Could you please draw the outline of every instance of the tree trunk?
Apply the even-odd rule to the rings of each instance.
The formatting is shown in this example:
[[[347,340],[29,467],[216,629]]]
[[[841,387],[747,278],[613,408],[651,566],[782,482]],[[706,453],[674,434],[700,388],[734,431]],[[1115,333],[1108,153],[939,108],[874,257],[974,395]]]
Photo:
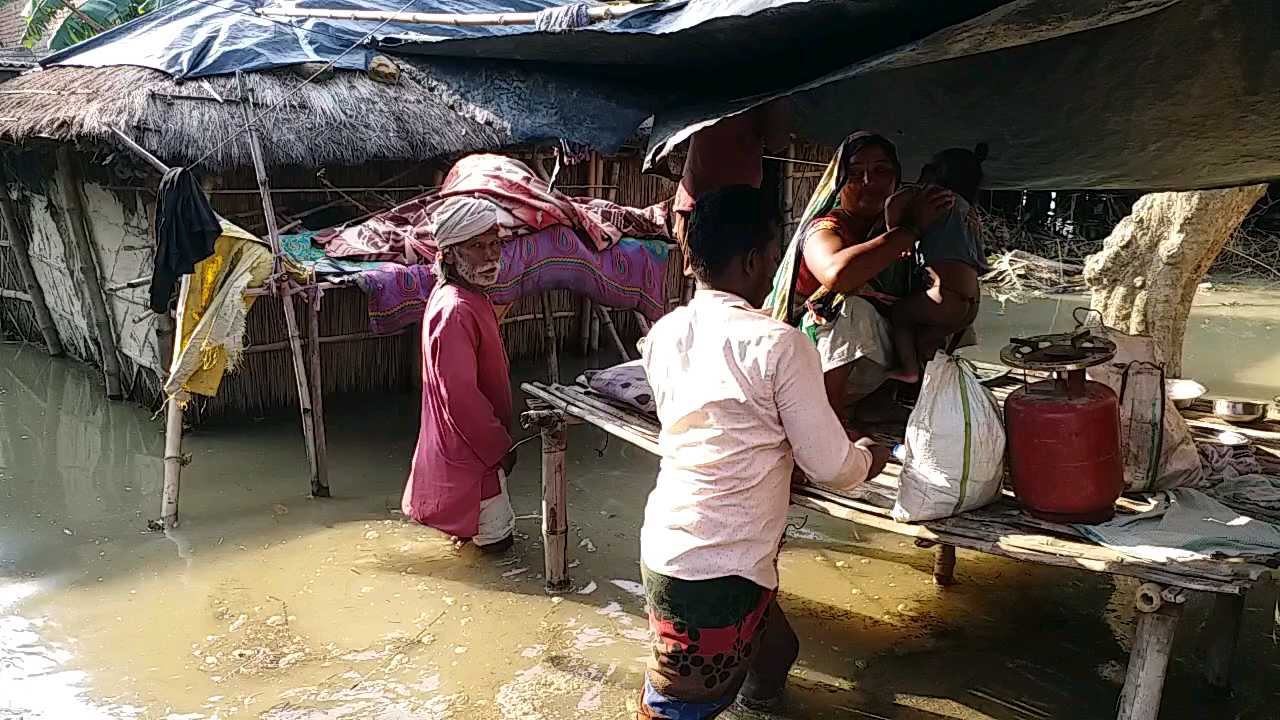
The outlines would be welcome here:
[[[1182,344],[1190,308],[1200,281],[1230,237],[1266,189],[1265,184],[1220,190],[1154,193],[1138,199],[1130,215],[1122,220],[1104,242],[1103,249],[1086,260],[1084,276],[1092,292],[1092,307],[1100,311],[1106,324],[1127,333],[1152,336],[1165,354],[1167,375],[1177,378],[1181,373]]]

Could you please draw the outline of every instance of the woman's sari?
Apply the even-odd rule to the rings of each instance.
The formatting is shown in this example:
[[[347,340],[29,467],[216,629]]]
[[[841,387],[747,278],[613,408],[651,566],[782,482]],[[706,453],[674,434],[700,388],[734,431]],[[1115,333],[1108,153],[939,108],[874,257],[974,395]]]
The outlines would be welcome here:
[[[774,318],[800,328],[814,340],[817,327],[833,315],[844,302],[847,296],[821,287],[804,301],[807,312],[801,313],[794,312],[800,304],[795,296],[800,269],[804,261],[803,256],[804,243],[813,221],[831,212],[837,205],[840,190],[846,182],[850,158],[863,148],[873,144],[887,150],[894,165],[898,166],[896,151],[891,141],[875,133],[860,131],[847,137],[837,150],[821,178],[803,213],[775,275],[772,290],[765,303]],[[872,284],[873,289],[892,295],[902,295],[908,289],[911,269],[904,263],[895,263],[879,274]]]

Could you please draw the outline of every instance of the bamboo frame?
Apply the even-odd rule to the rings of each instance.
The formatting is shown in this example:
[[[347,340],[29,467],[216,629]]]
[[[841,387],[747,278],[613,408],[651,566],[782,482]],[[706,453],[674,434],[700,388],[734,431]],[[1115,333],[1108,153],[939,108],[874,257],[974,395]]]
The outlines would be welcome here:
[[[60,356],[65,352],[53,318],[38,280],[30,256],[30,241],[18,218],[16,206],[9,193],[8,178],[0,174],[0,211],[6,232],[10,239],[9,245],[12,249],[16,258],[20,276],[26,289],[26,301],[30,303],[48,352],[52,356]]]
[[[81,283],[82,299],[88,307],[92,327],[97,340],[108,399],[123,399],[120,364],[110,316],[97,267],[84,201],[80,193],[79,180],[69,146],[63,145],[57,148],[57,175],[65,200],[71,234],[74,263],[73,277],[78,273]]]
[[[327,458],[322,453],[323,449],[318,443],[316,425],[323,422],[323,417],[317,417],[312,401],[313,392],[310,386],[300,338],[297,314],[292,292],[280,293],[292,358],[295,379],[299,400],[303,435],[311,472],[311,495],[317,497],[330,497],[330,491],[327,482]],[[253,101],[244,83],[243,74],[237,72],[237,89],[241,96],[240,106],[246,127],[246,133],[262,202],[264,218],[273,255],[273,282],[279,275],[281,267],[281,248],[278,228],[262,151],[251,109]]]
[[[554,411],[533,411],[523,414],[522,421],[526,427],[536,427],[540,430],[542,446],[542,528],[546,582],[545,589],[548,594],[564,593],[571,589],[567,559],[568,533],[567,510],[567,485],[564,465],[567,445],[567,423],[563,415]]]

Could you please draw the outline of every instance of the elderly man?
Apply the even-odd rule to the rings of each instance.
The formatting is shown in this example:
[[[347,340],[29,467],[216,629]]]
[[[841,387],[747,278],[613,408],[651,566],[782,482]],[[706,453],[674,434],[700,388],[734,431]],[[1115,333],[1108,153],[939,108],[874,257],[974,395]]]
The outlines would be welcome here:
[[[508,363],[493,308],[483,291],[497,280],[500,267],[499,208],[488,200],[467,196],[446,199],[433,214],[430,229],[437,243],[437,286],[430,298],[423,323],[421,422],[417,446],[402,502],[402,512],[415,520],[463,540],[469,539],[484,552],[500,552],[511,547],[515,517],[504,484],[516,458],[511,450],[512,401]]]

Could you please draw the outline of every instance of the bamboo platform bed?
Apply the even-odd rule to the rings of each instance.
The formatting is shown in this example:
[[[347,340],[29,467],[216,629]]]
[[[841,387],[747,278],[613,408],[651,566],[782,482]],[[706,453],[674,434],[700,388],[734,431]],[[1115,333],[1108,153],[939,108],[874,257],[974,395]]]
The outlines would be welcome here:
[[[1189,592],[1211,593],[1215,600],[1207,631],[1211,636],[1205,659],[1206,680],[1215,687],[1227,687],[1246,593],[1256,584],[1270,578],[1276,557],[1159,563],[1130,557],[1092,542],[1068,526],[1038,520],[1022,513],[1009,493],[985,508],[942,520],[913,524],[898,523],[890,518],[900,466],[893,464],[851,497],[811,486],[793,487],[791,503],[851,522],[913,538],[920,547],[936,547],[934,578],[941,586],[953,583],[957,547],[1021,561],[1140,579],[1134,600],[1139,616],[1134,644],[1118,707],[1118,720],[1156,720],[1165,676],[1179,617]],[[657,455],[659,426],[656,418],[617,405],[583,387],[538,383],[522,384],[530,408],[523,416],[525,427],[538,428],[542,433],[543,533],[548,593],[570,590],[567,560],[567,502],[564,469],[567,424],[588,424]],[[1252,428],[1232,428],[1253,438],[1260,460],[1272,473],[1280,469],[1280,423],[1273,418]],[[1225,428],[1201,407],[1184,412],[1197,436],[1210,437]],[[1008,375],[989,384],[1001,402],[1023,380]],[[903,426],[877,426],[874,433],[885,440],[902,441]],[[1122,498],[1117,509],[1134,511],[1136,502]]]

